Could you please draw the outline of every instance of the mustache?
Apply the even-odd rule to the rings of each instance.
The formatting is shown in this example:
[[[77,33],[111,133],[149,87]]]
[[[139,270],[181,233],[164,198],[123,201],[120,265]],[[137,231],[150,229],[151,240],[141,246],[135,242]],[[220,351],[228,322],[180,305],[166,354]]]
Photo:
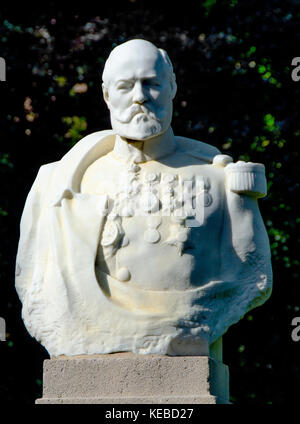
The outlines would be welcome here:
[[[150,110],[143,105],[134,105],[124,112],[120,114],[118,114],[118,121],[125,124],[130,122],[134,117],[136,114],[141,113],[147,115],[148,117],[156,120],[159,121],[159,120],[155,114]]]

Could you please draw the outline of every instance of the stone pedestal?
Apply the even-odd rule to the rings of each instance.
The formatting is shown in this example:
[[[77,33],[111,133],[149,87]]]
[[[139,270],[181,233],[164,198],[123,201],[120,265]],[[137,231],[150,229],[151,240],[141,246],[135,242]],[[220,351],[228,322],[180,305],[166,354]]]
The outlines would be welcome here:
[[[181,356],[173,357],[162,355],[138,355],[130,353],[117,353],[104,355],[87,355],[67,357],[61,356],[57,358],[44,361],[43,398],[35,400],[37,404],[220,404],[229,403],[229,376],[228,367],[221,362],[208,356]]]

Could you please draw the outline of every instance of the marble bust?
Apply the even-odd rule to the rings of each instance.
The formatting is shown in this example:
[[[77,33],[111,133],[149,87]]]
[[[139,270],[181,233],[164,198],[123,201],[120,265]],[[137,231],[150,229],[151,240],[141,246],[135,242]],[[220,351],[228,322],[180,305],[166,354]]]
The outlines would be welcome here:
[[[232,158],[206,143],[174,135],[171,127],[172,102],[177,90],[172,64],[166,52],[146,40],[135,39],[115,47],[106,62],[103,74],[103,94],[110,113],[112,129],[97,132],[84,137],[59,161],[42,166],[27,198],[21,222],[20,238],[16,264],[16,288],[23,305],[22,316],[29,333],[45,346],[51,356],[106,353],[126,351],[143,354],[151,353],[175,355],[208,354],[209,347],[250,310],[264,303],[272,292],[272,273],[268,238],[256,199],[267,195],[264,165],[240,161],[234,163]]]

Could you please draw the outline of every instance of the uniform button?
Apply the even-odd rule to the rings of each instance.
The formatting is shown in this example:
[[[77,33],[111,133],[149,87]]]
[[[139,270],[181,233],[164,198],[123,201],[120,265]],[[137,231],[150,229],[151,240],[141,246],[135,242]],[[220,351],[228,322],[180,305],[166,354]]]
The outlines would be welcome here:
[[[101,241],[101,245],[105,247],[112,245],[117,239],[119,234],[117,225],[112,221],[108,221],[105,226]]]
[[[160,233],[155,229],[149,229],[145,231],[144,236],[145,241],[149,242],[150,243],[155,243],[159,241],[160,239]]]
[[[129,238],[125,235],[122,240],[121,245],[121,247],[126,247],[129,243]]]
[[[123,282],[128,281],[131,277],[129,270],[125,267],[121,267],[117,272],[117,278],[118,280]]]

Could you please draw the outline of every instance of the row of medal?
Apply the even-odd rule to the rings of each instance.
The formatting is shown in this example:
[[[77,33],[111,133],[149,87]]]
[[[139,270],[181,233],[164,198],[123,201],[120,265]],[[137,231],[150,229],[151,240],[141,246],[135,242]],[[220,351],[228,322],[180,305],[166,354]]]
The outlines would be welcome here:
[[[176,246],[180,254],[182,254],[184,243],[187,241],[190,230],[185,224],[188,217],[195,217],[195,198],[198,194],[203,206],[207,207],[211,205],[212,201],[212,197],[209,191],[210,187],[210,183],[208,178],[199,177],[183,181],[178,175],[149,173],[144,175],[143,182],[140,181],[140,166],[132,162],[127,168],[120,181],[119,189],[108,213],[106,222],[101,240],[101,244],[106,250],[106,256],[112,256],[119,247],[125,247],[129,242],[122,227],[121,221],[121,217],[145,216],[146,220],[146,229],[144,232],[144,240],[150,243],[157,243],[162,238],[158,229],[162,221],[162,216],[171,216],[170,236],[165,242]],[[193,191],[196,187],[196,196],[193,196]],[[161,192],[161,201],[158,193]],[[184,200],[177,199],[176,195]]]

